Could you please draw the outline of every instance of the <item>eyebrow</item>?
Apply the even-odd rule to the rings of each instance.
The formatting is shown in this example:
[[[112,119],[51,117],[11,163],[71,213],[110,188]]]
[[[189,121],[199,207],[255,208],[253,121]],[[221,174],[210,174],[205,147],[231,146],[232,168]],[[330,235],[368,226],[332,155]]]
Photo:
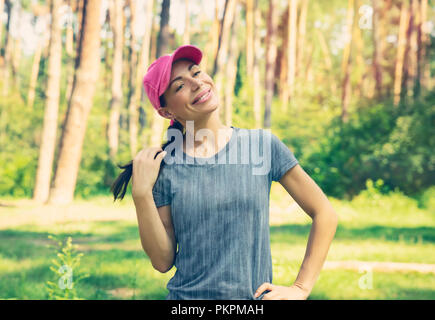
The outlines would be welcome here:
[[[175,78],[169,83],[168,89],[169,87],[170,89],[174,81],[175,82],[177,80],[179,80],[183,78],[180,76]],[[188,68],[189,72],[192,68],[192,67],[197,65],[198,64],[195,63],[191,64]]]

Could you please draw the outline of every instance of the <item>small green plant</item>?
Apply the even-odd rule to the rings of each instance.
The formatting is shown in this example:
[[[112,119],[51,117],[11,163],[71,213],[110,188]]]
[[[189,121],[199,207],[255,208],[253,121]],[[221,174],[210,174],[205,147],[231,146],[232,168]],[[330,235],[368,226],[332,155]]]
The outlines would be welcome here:
[[[49,235],[48,238],[56,242],[55,249],[57,258],[52,260],[52,265],[50,269],[54,274],[55,281],[46,281],[46,288],[49,300],[79,300],[76,290],[78,281],[89,276],[86,274],[79,274],[78,269],[83,253],[77,253],[77,246],[72,244],[72,238],[67,236],[66,240],[61,240],[54,236]]]
[[[375,181],[374,181],[371,179],[367,179],[366,182],[366,190],[365,190],[368,195],[372,195],[388,194],[390,191],[387,185],[386,187],[382,179],[378,179]]]

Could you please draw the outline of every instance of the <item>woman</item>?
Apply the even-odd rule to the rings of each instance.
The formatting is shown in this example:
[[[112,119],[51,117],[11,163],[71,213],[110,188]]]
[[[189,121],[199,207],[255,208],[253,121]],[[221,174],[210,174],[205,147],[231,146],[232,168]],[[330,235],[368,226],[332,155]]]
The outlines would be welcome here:
[[[132,194],[137,214],[141,242],[155,269],[163,273],[176,266],[176,272],[167,285],[169,292],[167,299],[307,299],[321,270],[336,229],[338,218],[326,196],[301,167],[291,151],[274,135],[263,129],[245,129],[222,125],[219,116],[220,103],[213,80],[199,66],[203,54],[196,46],[186,45],[180,47],[171,55],[162,56],[150,65],[144,79],[144,86],[149,100],[160,115],[172,121],[168,131],[168,141],[161,147],[152,147],[141,150],[130,164],[120,167],[124,169],[111,188],[116,198],[123,199],[130,177],[132,177]],[[272,285],[272,265],[269,232],[269,197],[271,181],[279,181],[292,197],[313,220],[305,256],[299,273],[294,283],[288,286]]]

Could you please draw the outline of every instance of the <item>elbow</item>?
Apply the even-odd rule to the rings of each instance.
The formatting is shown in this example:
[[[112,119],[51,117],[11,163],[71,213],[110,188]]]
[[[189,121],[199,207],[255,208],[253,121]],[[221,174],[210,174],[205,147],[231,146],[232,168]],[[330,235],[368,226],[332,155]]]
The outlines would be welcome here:
[[[170,265],[169,266],[152,264],[154,269],[160,272],[161,273],[166,273],[171,270],[173,265],[172,264]]]
[[[339,219],[338,215],[334,210],[329,212],[327,218],[328,216],[328,221],[336,228],[338,227],[338,223]]]
[[[332,224],[336,226],[338,225],[339,217],[337,213],[333,209],[331,210],[319,211],[319,214],[314,214],[312,219],[319,218],[323,221],[327,221],[327,222]]]
[[[329,212],[329,217],[332,222],[337,225],[338,225],[339,216],[338,215],[335,211],[336,210],[333,210]]]
[[[174,264],[174,259],[169,260],[165,259],[165,260],[154,261],[154,263],[152,260],[152,264],[153,268],[161,273],[166,273],[171,270]]]

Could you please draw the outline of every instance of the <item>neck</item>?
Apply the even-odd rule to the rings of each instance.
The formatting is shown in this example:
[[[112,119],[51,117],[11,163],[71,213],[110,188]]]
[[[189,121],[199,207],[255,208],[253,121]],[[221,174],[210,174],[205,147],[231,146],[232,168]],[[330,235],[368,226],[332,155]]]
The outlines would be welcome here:
[[[218,112],[214,112],[209,115],[211,116],[201,120],[189,121],[185,124],[186,134],[184,144],[184,150],[187,151],[198,148],[203,149],[204,152],[215,153],[224,145],[226,144],[231,136],[232,130],[229,126],[225,126],[220,120]]]

